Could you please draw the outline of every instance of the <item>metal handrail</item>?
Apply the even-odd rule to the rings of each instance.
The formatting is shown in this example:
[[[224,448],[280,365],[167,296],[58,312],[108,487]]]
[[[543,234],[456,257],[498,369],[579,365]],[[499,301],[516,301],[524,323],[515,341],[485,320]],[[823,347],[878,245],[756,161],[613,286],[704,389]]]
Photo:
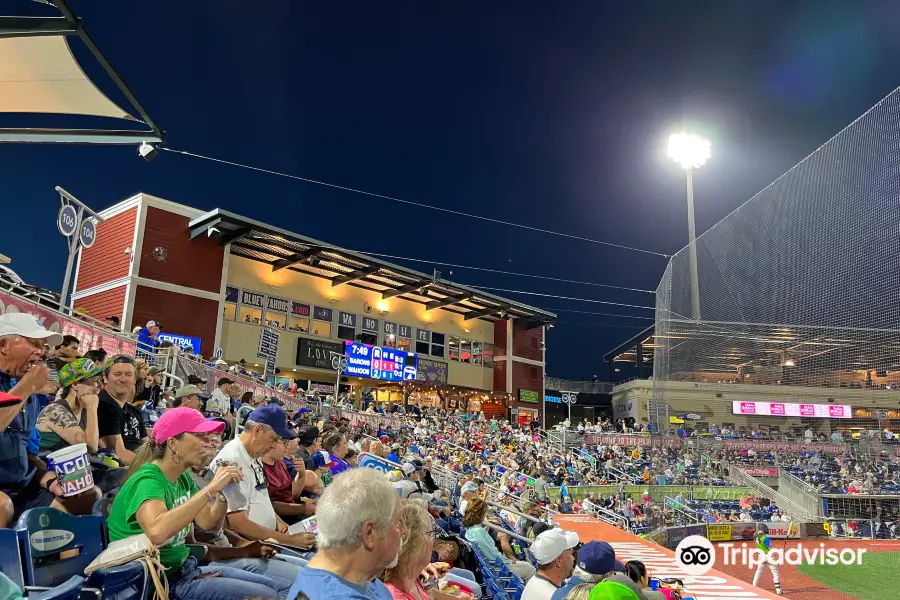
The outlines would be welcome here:
[[[729,477],[736,483],[743,486],[753,488],[760,493],[775,501],[781,508],[789,507],[792,514],[802,520],[814,521],[818,519],[810,515],[806,509],[757,479],[749,475],[745,472],[737,468],[732,468],[729,472]]]
[[[703,523],[704,521],[698,512],[692,509],[683,507],[682,503],[678,502],[676,499],[666,496],[664,499],[665,505],[673,509],[677,513],[679,513],[692,520],[692,523]],[[671,500],[672,505],[668,504]]]
[[[492,529],[496,531],[504,533],[509,536],[530,545],[534,541],[525,537],[489,522],[486,522],[481,525],[486,528]]]
[[[538,523],[545,523],[542,520],[527,514],[521,512],[491,501],[486,501],[486,504],[490,506],[510,513],[515,514],[528,520]]]
[[[593,505],[592,512],[596,517],[609,523],[611,518],[613,524],[620,521],[624,524],[627,530],[629,527],[629,523],[627,518],[603,507]],[[600,516],[601,514],[607,516],[607,519],[602,519]]]

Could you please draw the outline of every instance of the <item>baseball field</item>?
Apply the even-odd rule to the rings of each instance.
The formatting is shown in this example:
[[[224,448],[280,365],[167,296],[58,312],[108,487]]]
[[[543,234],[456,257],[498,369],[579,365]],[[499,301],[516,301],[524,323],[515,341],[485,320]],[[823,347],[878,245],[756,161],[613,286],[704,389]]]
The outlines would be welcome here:
[[[900,541],[876,540],[773,540],[773,547],[786,550],[800,546],[813,548],[824,542],[826,548],[843,549],[866,549],[860,565],[834,565],[807,564],[798,566],[782,565],[780,569],[780,578],[785,598],[797,600],[893,600],[900,597]],[[746,582],[752,582],[756,569],[735,565],[724,565],[718,559],[715,569]],[[769,591],[775,590],[771,572],[765,568],[758,586]]]

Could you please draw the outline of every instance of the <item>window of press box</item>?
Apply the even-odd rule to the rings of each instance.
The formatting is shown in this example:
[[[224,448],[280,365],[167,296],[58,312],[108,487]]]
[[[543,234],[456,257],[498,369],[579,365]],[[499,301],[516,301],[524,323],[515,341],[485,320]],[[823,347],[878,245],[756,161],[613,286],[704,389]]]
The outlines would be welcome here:
[[[338,339],[350,341],[355,341],[356,331],[354,327],[339,325],[338,328],[337,335]]]
[[[236,320],[237,309],[237,305],[234,303],[225,303],[223,311],[223,319],[226,320],[232,321]]]
[[[373,333],[368,333],[364,332],[359,334],[357,339],[364,344],[373,345],[377,345],[377,334]]]
[[[324,337],[331,337],[332,324],[329,322],[314,320],[313,323],[313,329],[312,334],[317,336]]]
[[[411,352],[411,340],[408,338],[397,338],[397,345],[396,347],[400,350],[407,352]]]
[[[386,335],[383,343],[384,347],[397,349],[398,347],[397,337],[393,334]]]
[[[482,342],[477,342],[473,341],[471,344],[471,356],[469,361],[471,364],[480,365],[483,363],[483,346]]]
[[[473,344],[469,341],[463,340],[461,344],[460,351],[460,360],[463,362],[471,362],[471,346]]]
[[[416,341],[416,346],[415,346],[417,354],[421,354],[428,355],[430,352],[430,346],[428,342]]]
[[[440,333],[433,332],[431,335],[431,356],[444,357],[445,335]]]
[[[290,331],[298,331],[304,333],[308,333],[309,331],[310,320],[306,317],[290,316]]]
[[[262,311],[260,308],[246,307],[240,307],[239,321],[247,323],[257,324],[258,326],[261,322],[262,316]]]
[[[491,368],[493,367],[493,361],[494,349],[493,345],[488,343],[483,344],[482,356],[483,366]]]
[[[448,360],[456,361],[460,359],[460,339],[456,337],[450,337],[449,340],[448,352],[447,356]]]
[[[284,329],[287,323],[287,314],[285,313],[269,311],[266,311],[265,315],[266,323],[269,327]]]

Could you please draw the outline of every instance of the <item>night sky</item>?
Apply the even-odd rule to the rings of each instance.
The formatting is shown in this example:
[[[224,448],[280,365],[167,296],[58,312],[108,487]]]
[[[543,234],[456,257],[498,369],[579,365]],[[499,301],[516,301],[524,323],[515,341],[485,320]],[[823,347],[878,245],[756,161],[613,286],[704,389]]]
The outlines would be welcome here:
[[[900,84],[900,11],[895,2],[826,1],[442,2],[308,2],[304,0],[104,2],[71,0],[72,7],[155,120],[167,131],[170,147],[432,205],[670,255],[687,243],[684,173],[664,156],[667,134],[686,127],[711,139],[713,158],[694,177],[698,232],[709,228]],[[147,165],[131,147],[0,146],[2,206],[8,210],[1,252],[13,258],[12,267],[29,282],[58,290],[65,266],[65,245],[54,224],[60,201],[52,188],[59,184],[98,210],[140,191],[206,210],[219,207],[355,250],[654,291],[667,261],[662,257],[500,225],[271,176],[170,153]],[[608,375],[602,354],[651,323],[652,311],[573,300],[496,292],[560,314],[548,342],[548,375],[577,379]],[[438,266],[445,276],[467,284],[651,307],[654,295]],[[6,115],[0,122],[25,126],[98,124],[84,119]],[[54,9],[22,0],[5,1],[0,13],[54,15]],[[126,107],[112,84],[86,58],[81,62],[100,88]],[[392,260],[428,273],[435,264]]]

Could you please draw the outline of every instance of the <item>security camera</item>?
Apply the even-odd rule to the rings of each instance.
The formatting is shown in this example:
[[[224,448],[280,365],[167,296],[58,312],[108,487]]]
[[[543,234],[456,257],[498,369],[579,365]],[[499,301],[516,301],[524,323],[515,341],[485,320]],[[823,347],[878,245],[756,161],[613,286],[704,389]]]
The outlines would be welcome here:
[[[157,148],[147,142],[143,142],[138,149],[138,153],[144,160],[148,162],[152,162],[156,157],[158,153]]]
[[[540,350],[544,350],[546,348],[545,343],[541,342],[540,344],[539,342],[539,348]]]

